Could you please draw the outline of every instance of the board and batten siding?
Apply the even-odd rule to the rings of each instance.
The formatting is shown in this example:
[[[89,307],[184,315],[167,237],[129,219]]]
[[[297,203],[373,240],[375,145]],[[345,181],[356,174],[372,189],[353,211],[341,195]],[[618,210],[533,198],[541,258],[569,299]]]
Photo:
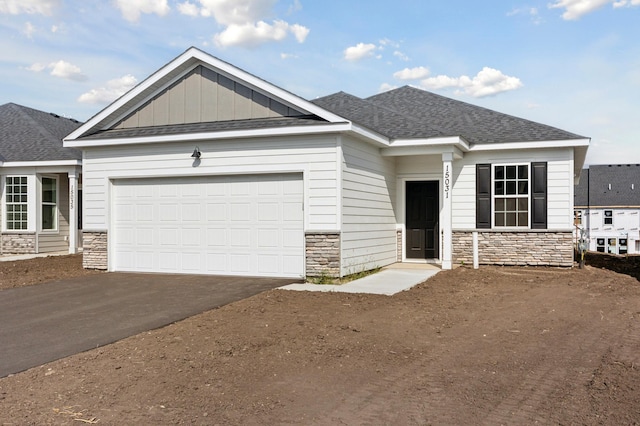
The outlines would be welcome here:
[[[135,111],[115,125],[114,128],[129,128],[214,121],[237,120],[301,115],[301,113],[286,106],[281,103],[205,67],[199,66],[181,78],[169,87],[155,96]]]
[[[143,178],[147,177],[244,175],[267,173],[303,173],[305,198],[305,230],[335,232],[339,230],[336,150],[337,140],[335,136],[314,136],[310,137],[292,137],[248,139],[152,144],[94,148],[86,149],[83,165],[83,227],[85,232],[109,230],[109,218],[110,180],[121,178]],[[196,144],[203,156],[197,161],[190,157]]]
[[[474,230],[476,225],[475,209],[476,189],[475,177],[476,169],[476,164],[486,163],[497,164],[506,164],[539,162],[547,162],[548,167],[547,172],[547,207],[548,211],[547,230],[571,230],[573,218],[573,151],[569,148],[562,150],[534,150],[469,153],[465,154],[464,159],[453,161],[453,168],[454,182],[452,192],[452,226],[454,230]]]
[[[56,231],[40,231],[37,240],[39,253],[48,253],[68,250],[69,246],[68,240],[69,232],[69,186],[67,174],[60,174],[56,176],[58,183],[58,193],[57,214],[58,226]]]
[[[397,257],[397,241],[394,205],[396,186],[395,159],[391,157],[382,157],[377,147],[345,136],[342,140],[342,202],[341,275],[347,275],[384,266],[395,262]]]

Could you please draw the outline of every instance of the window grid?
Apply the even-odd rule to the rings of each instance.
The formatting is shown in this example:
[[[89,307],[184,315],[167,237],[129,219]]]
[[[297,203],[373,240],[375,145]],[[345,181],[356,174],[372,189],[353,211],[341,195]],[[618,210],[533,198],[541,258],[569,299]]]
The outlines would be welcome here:
[[[5,182],[5,189],[6,195],[5,200],[6,210],[6,230],[26,230],[28,226],[28,215],[27,192],[28,189],[26,176],[7,176]]]
[[[496,165],[494,168],[494,227],[529,227],[529,165]]]

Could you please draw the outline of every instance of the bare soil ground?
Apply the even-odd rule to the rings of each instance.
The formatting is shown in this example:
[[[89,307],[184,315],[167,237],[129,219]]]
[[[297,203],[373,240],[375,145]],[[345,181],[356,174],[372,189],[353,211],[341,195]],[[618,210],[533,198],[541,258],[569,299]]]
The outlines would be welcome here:
[[[105,425],[136,424],[314,424],[319,425],[392,424],[575,424],[598,425],[640,424],[640,284],[637,278],[590,266],[582,269],[483,267],[478,270],[463,268],[442,272],[416,288],[391,297],[275,290],[119,342],[0,379],[0,425],[97,423]],[[45,258],[40,266],[0,265],[2,284],[13,271],[21,271],[23,283],[33,271],[55,270],[60,258]]]

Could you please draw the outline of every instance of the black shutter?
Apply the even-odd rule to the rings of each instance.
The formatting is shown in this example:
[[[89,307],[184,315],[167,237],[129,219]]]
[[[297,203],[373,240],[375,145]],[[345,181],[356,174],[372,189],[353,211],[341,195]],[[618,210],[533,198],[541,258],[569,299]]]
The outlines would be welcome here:
[[[536,162],[531,164],[531,229],[547,229],[547,162]]]
[[[491,229],[491,164],[476,164],[476,228],[483,229]]]

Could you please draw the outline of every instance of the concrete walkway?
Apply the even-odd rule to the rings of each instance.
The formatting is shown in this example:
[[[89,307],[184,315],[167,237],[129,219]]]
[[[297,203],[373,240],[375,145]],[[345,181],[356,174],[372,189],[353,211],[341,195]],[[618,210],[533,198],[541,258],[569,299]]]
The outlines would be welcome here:
[[[430,264],[396,263],[384,268],[379,272],[344,284],[336,285],[326,285],[305,283],[303,284],[293,284],[282,287],[279,289],[303,291],[361,293],[388,295],[392,295],[402,291],[407,290],[420,283],[425,281],[433,276],[440,271],[440,267]]]
[[[58,252],[54,252],[34,254],[18,254],[20,255],[12,254],[6,254],[0,255],[0,262],[12,261],[25,260],[35,258],[53,256],[58,256],[67,255],[70,253],[67,251],[60,251]]]

